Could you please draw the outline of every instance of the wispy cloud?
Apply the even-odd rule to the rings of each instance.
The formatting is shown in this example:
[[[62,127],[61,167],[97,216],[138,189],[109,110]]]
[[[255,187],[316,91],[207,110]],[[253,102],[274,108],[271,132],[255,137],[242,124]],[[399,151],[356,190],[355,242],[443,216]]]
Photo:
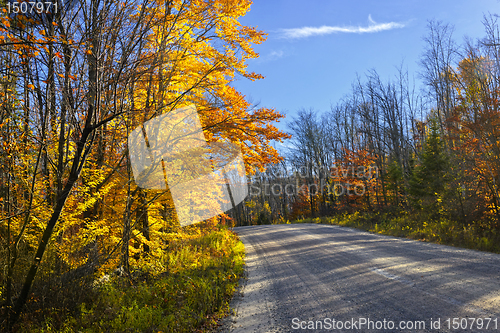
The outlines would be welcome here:
[[[374,33],[394,29],[401,28],[405,27],[406,24],[398,22],[376,23],[372,18],[370,14],[368,17],[369,25],[367,26],[330,26],[310,27],[306,27],[287,29],[281,29],[282,37],[292,39],[306,38],[311,36],[326,35],[336,33]]]
[[[269,54],[269,58],[273,60],[275,59],[279,59],[279,58],[283,57],[284,53],[282,50],[278,50],[280,51],[273,51]]]
[[[256,61],[260,63],[265,63],[278,60],[286,56],[286,53],[282,50],[272,50],[272,51],[268,53],[262,54],[254,61]]]

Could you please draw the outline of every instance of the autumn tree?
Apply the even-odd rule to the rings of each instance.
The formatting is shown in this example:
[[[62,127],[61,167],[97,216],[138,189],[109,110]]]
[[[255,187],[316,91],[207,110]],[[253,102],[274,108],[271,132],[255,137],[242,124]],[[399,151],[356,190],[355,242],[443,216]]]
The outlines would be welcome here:
[[[1,132],[7,158],[15,157],[8,165],[13,166],[3,186],[19,184],[14,201],[9,193],[3,194],[2,219],[9,222],[8,241],[3,244],[7,254],[6,262],[8,267],[6,303],[9,313],[7,327],[11,329],[23,310],[40,267],[47,268],[57,263],[63,266],[63,281],[128,262],[130,250],[133,254],[142,252],[157,253],[160,245],[162,225],[169,204],[168,193],[145,192],[136,186],[131,175],[126,140],[129,133],[146,121],[184,105],[193,104],[198,108],[207,142],[232,142],[240,145],[249,173],[281,159],[269,141],[287,138],[271,124],[283,117],[273,109],[255,109],[230,84],[238,74],[252,80],[262,78],[258,74],[246,72],[245,61],[258,55],[252,50],[252,44],[263,42],[264,34],[251,27],[242,26],[237,20],[249,10],[251,2],[203,1],[133,1],[94,0],[89,2],[72,2],[70,6],[51,7],[44,13],[32,16],[4,13],[1,19],[0,59],[8,61],[2,73],[10,84],[1,97],[10,104],[11,112],[2,104]],[[24,250],[23,256],[34,256],[29,264],[22,287],[12,281],[20,280],[24,273],[18,262],[20,248]],[[132,250],[128,244],[139,244],[141,248]]]
[[[458,65],[456,83],[458,94],[457,100],[458,104],[454,112],[453,125],[450,129],[456,144],[455,150],[461,164],[461,170],[464,178],[461,184],[476,188],[476,193],[464,192],[463,195],[481,200],[471,207],[474,215],[481,214],[490,219],[495,219],[493,226],[498,227],[500,219],[498,183],[500,172],[499,156],[500,152],[500,135],[499,131],[500,119],[498,100],[500,88],[498,84],[498,55],[494,55],[491,48],[496,48],[495,42],[486,41],[482,47],[468,45],[468,57],[463,59]],[[498,38],[498,30],[492,27],[497,23],[489,21],[491,25],[489,39],[493,41]]]

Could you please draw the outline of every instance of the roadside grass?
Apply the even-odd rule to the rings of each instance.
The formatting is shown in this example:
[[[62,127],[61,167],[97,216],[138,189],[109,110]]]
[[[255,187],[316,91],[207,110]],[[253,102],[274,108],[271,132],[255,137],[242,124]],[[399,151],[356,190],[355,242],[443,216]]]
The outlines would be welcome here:
[[[478,250],[500,253],[500,236],[497,230],[486,229],[479,224],[471,224],[464,226],[457,226],[457,224],[445,218],[440,218],[439,220],[431,219],[423,215],[409,213],[381,212],[356,212],[340,214],[335,216],[327,217],[309,218],[296,220],[288,223],[316,223],[336,225],[356,228],[370,232],[425,241]]]
[[[229,303],[244,269],[244,246],[235,234],[226,228],[222,227],[207,233],[187,235],[169,242],[168,249],[153,259],[155,263],[136,268],[128,277],[109,275],[97,286],[93,288],[91,300],[78,305],[78,310],[62,320],[49,310],[43,322],[33,322],[26,318],[22,322],[19,332],[132,332],[209,332],[216,327],[218,319],[224,316],[229,309]]]

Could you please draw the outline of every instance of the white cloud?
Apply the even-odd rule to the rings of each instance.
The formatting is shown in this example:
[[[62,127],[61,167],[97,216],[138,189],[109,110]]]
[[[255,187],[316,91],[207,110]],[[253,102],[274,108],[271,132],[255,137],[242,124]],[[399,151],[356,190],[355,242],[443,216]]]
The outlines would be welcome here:
[[[260,55],[259,59],[254,60],[260,63],[264,63],[268,62],[275,61],[287,55],[285,53],[283,50],[272,50],[271,52],[264,54]]]
[[[377,23],[372,19],[371,15],[368,16],[369,26],[330,26],[310,27],[306,27],[287,29],[282,29],[282,37],[287,38],[294,39],[305,38],[318,35],[326,35],[334,33],[373,33],[378,32],[405,27],[404,23],[395,22],[381,23]]]
[[[368,19],[370,23],[371,24],[375,25],[377,23],[372,19],[371,14],[369,14]]]
[[[280,51],[273,51],[269,54],[269,58],[273,59],[277,59],[283,57],[284,53],[282,50],[278,50]]]

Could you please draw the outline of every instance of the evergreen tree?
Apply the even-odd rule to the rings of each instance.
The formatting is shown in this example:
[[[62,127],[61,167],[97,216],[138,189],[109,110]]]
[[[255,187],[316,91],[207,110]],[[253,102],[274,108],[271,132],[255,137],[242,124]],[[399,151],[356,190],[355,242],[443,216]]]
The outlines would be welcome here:
[[[404,185],[405,181],[402,168],[395,158],[388,166],[386,176],[388,181],[387,185],[387,189],[393,192],[393,204],[396,206],[400,206],[404,204]]]
[[[410,178],[410,193],[413,198],[413,203],[416,208],[424,208],[439,209],[441,200],[445,194],[448,181],[448,157],[444,149],[444,143],[440,135],[439,129],[439,125],[436,119],[432,118],[429,125],[429,133],[426,139],[423,151],[420,157],[420,163],[415,166]]]

